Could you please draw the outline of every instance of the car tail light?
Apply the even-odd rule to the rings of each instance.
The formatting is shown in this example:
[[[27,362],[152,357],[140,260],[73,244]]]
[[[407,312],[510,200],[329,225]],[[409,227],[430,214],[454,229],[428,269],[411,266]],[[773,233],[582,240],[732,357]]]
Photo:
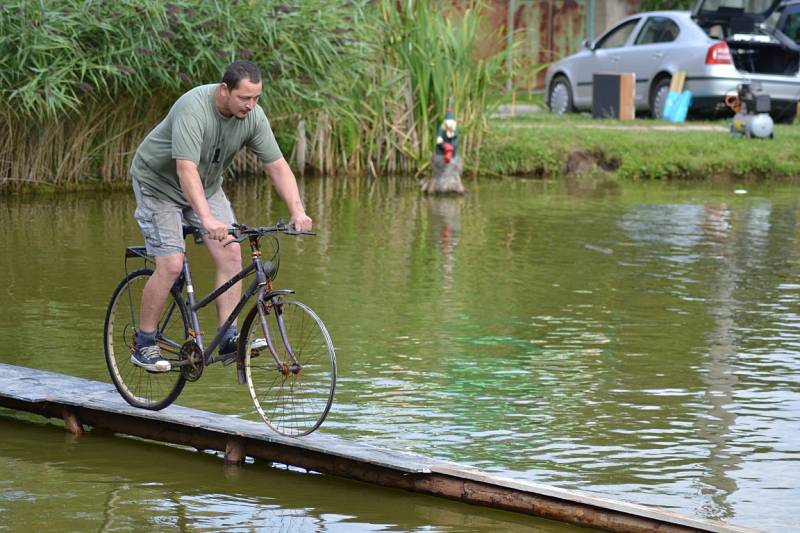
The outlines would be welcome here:
[[[723,41],[724,42],[719,42],[709,47],[705,62],[707,64],[731,64],[732,60],[731,53],[727,43]]]

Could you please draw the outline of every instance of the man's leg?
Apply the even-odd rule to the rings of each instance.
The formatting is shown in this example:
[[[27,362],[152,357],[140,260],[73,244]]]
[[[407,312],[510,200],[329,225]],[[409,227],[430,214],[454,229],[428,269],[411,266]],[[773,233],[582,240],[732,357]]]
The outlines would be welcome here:
[[[184,241],[181,224],[181,207],[169,201],[158,198],[140,186],[138,179],[134,176],[132,184],[137,203],[135,217],[142,231],[148,254],[154,257],[156,266],[154,274],[149,278],[143,290],[138,327],[135,342],[136,346],[131,356],[132,363],[149,371],[162,372],[171,370],[171,363],[162,357],[160,349],[156,342],[158,322],[165,308],[170,289],[182,270],[184,254]]]
[[[216,269],[215,280],[215,288],[223,284],[240,271],[242,267],[240,244],[233,242],[225,246],[230,239],[221,242],[204,238],[205,243],[215,264]],[[218,297],[216,301],[217,319],[218,327],[222,326],[235,307],[241,296],[241,282],[238,282]],[[214,217],[231,227],[236,221],[232,207],[224,192],[220,189],[208,198],[209,207]],[[228,330],[220,343],[219,353],[224,354],[235,350],[236,322],[234,322]],[[187,220],[195,226],[200,227],[200,222],[193,211],[189,210],[183,214]]]
[[[215,287],[218,287],[227,281],[242,269],[241,250],[239,243],[231,243],[225,247],[223,242],[206,239],[205,241],[216,267],[215,282]],[[218,297],[216,301],[217,319],[218,326],[222,326],[225,321],[236,306],[241,296],[241,282],[238,282],[227,291]],[[236,327],[236,321],[231,326]]]
[[[165,308],[171,287],[182,272],[184,254],[180,253],[155,257],[156,268],[154,273],[148,280],[143,291],[140,314],[140,330],[147,332],[155,332],[160,318]]]
[[[165,256],[155,256],[156,267],[154,273],[148,280],[143,290],[140,313],[139,329],[136,336],[136,346],[131,359],[134,364],[147,370],[161,372],[168,371],[172,368],[170,362],[164,359],[156,342],[158,324],[165,307],[172,286],[182,270],[183,254],[173,254]]]

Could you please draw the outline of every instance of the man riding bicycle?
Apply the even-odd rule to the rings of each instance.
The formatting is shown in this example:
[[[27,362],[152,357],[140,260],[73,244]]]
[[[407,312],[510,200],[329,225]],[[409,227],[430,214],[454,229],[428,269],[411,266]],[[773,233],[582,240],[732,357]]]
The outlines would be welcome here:
[[[231,205],[221,187],[224,173],[240,150],[246,146],[256,156],[270,176],[274,187],[289,209],[290,221],[298,231],[309,231],[313,225],[301,201],[295,177],[278,146],[265,113],[257,103],[263,89],[260,69],[250,61],[236,61],[227,68],[220,83],[204,85],[189,90],[176,101],[165,118],[150,132],[138,147],[131,166],[132,184],[137,203],[135,217],[144,236],[147,253],[155,258],[155,271],[144,287],[140,317],[140,326],[131,360],[136,365],[150,371],[169,372],[171,365],[162,355],[156,341],[156,331],[159,318],[164,310],[170,289],[182,271],[185,249],[182,225],[184,221],[204,231],[203,239],[216,266],[215,283],[217,287],[242,269],[240,245],[228,239],[228,230],[236,221]],[[218,327],[222,325],[240,299],[241,287],[238,283],[216,300]],[[225,334],[219,348],[219,354],[233,353],[236,348],[237,332],[235,322]]]

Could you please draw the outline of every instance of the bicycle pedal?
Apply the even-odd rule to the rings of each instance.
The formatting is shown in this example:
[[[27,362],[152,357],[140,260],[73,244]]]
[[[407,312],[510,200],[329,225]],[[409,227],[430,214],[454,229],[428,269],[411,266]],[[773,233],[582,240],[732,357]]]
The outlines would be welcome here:
[[[228,354],[224,357],[220,359],[220,363],[221,362],[223,366],[227,366],[236,361],[237,359],[235,351],[234,353]]]

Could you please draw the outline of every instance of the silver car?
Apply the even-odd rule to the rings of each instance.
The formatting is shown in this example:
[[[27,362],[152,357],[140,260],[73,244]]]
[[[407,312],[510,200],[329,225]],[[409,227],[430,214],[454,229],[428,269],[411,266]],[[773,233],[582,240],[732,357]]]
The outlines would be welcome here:
[[[583,50],[549,66],[545,79],[546,101],[552,112],[560,114],[576,110],[587,110],[592,108],[593,77],[595,73],[635,73],[635,105],[637,110],[648,111],[655,117],[661,116],[673,73],[686,71],[685,87],[693,93],[690,111],[694,114],[717,114],[729,112],[724,102],[725,95],[736,92],[739,83],[759,82],[772,99],[772,116],[778,121],[789,122],[794,120],[800,95],[800,47],[780,31],[765,22],[782,0],[699,0],[692,11],[668,11],[646,12],[625,18],[593,42],[586,42]]]

